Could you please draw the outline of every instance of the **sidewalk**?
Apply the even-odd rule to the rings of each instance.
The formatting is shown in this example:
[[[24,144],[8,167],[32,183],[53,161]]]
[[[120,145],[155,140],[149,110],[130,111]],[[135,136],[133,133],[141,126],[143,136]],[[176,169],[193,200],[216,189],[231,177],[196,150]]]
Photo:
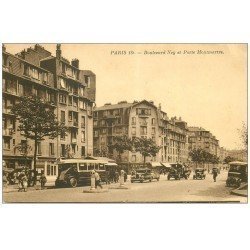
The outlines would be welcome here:
[[[243,184],[242,186],[238,188],[231,191],[232,192],[230,193],[235,195],[247,197],[248,195],[248,184]]]
[[[18,184],[13,184],[15,185],[8,185],[7,187],[3,187],[3,193],[5,193],[18,192],[19,189]],[[32,187],[28,187],[27,190],[28,191],[30,191],[41,190],[41,186],[39,184],[37,185]],[[23,193],[23,190],[22,191]]]

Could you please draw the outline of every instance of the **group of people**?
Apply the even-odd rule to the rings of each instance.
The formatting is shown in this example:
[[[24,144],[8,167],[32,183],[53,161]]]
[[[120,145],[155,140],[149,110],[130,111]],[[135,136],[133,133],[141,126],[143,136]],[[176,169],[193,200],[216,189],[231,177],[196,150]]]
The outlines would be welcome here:
[[[18,183],[18,192],[22,191],[26,192],[28,187],[34,186],[36,184],[37,176],[37,172],[35,175],[35,172],[29,169],[25,168],[21,169],[23,170],[17,172],[13,171],[12,173],[3,173],[3,181],[4,187],[6,187],[10,184],[14,184]],[[42,171],[39,180],[41,185],[41,189],[44,189],[47,179],[45,175],[43,169]]]
[[[119,173],[116,169],[115,171],[106,171],[105,174],[106,174],[105,179],[106,184],[109,184],[113,182],[116,183],[119,181],[120,174]],[[99,187],[102,188],[101,181],[102,181],[100,176],[98,172],[94,170],[93,170],[92,174],[94,174],[95,180],[95,188]],[[127,174],[124,170],[124,182],[126,182],[127,178]]]

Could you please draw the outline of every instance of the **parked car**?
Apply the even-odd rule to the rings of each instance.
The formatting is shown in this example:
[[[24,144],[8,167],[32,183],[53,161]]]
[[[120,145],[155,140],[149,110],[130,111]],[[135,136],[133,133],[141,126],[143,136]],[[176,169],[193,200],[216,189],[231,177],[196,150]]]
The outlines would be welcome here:
[[[151,172],[152,180],[155,179],[158,181],[159,181],[160,177],[160,175],[157,171],[153,171]]]
[[[193,179],[205,179],[206,175],[205,173],[205,169],[203,168],[196,168],[193,176]]]
[[[142,169],[138,169],[132,172],[131,179],[131,183],[138,181],[142,183],[142,182],[147,181],[151,182],[153,178],[152,173],[152,171],[148,168],[144,168]]]
[[[171,168],[168,174],[168,180],[171,180],[169,179],[174,178],[176,180],[180,180],[182,178],[188,179],[190,175],[191,171],[188,169],[190,168],[188,168],[183,165],[179,163],[171,163]]]
[[[234,162],[230,162],[229,165],[230,166],[229,168],[228,177],[226,181],[226,186],[230,187],[232,186],[236,187],[240,187],[241,183],[243,182],[247,182],[248,180],[248,164],[245,162],[240,162],[236,161]]]

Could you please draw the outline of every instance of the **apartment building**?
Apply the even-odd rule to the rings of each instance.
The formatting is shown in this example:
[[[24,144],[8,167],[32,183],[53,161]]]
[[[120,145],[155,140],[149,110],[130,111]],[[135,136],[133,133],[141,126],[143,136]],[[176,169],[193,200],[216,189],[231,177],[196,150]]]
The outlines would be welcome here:
[[[153,161],[164,162],[173,162],[180,161],[185,162],[188,157],[188,152],[187,127],[186,123],[175,118],[169,119],[166,112],[161,111],[161,107],[156,107],[152,101],[143,100],[143,101],[130,103],[123,101],[113,105],[109,103],[105,104],[104,106],[95,108],[94,113],[94,155],[96,154],[117,158],[116,152],[112,152],[109,147],[112,143],[114,136],[119,136],[126,135],[130,138],[137,137],[151,138],[161,148],[156,156],[157,157],[147,157],[146,161],[149,162]],[[127,163],[143,163],[143,157],[138,152],[128,152],[128,151],[122,154],[122,162]]]
[[[220,153],[219,142],[213,134],[209,131],[201,127],[188,127],[189,133],[189,141],[188,139],[189,145],[189,150],[196,149],[200,148],[205,150],[210,153],[219,157]]]
[[[16,145],[22,144],[26,144],[26,138],[17,130],[18,126],[18,122],[10,111],[12,106],[17,102],[19,97],[25,95],[35,95],[48,102],[52,106],[57,117],[69,127],[69,133],[64,137],[52,139],[48,138],[38,143],[38,162],[53,161],[61,157],[65,157],[69,154],[77,158],[93,154],[93,105],[95,101],[95,90],[96,86],[95,79],[95,74],[91,71],[79,69],[79,60],[75,59],[70,62],[62,56],[61,44],[57,44],[56,56],[52,56],[51,52],[48,51],[38,44],[31,48],[22,51],[15,55],[8,53],[4,45],[2,50],[3,64],[2,68],[3,82],[2,86],[3,96],[3,159],[9,167],[15,168],[23,165],[26,160],[22,152],[18,151]],[[33,152],[29,152],[27,157],[31,166]],[[28,139],[28,143],[33,149],[34,145],[33,142]]]

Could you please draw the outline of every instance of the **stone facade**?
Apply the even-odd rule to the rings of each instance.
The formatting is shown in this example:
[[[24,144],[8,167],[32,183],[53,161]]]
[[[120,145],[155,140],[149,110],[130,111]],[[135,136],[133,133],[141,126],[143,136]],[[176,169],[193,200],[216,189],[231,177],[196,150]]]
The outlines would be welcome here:
[[[178,120],[175,118],[169,119],[166,113],[162,111],[160,107],[156,107],[152,101],[142,100],[144,101],[138,102],[128,103],[124,101],[113,105],[107,104],[102,107],[95,108],[94,113],[94,154],[98,154],[103,156],[107,156],[117,158],[116,152],[109,151],[108,145],[112,144],[112,137],[126,135],[130,138],[139,137],[152,138],[160,148],[158,154],[154,157],[147,157],[146,161],[149,162],[153,161],[164,162],[186,162],[188,158],[188,148],[187,125],[184,121]],[[122,161],[126,163],[143,163],[143,157],[137,152],[130,152],[128,151],[122,154]]]
[[[200,127],[188,127],[189,133],[189,150],[196,149],[200,148],[205,150],[210,153],[217,156],[218,158],[220,155],[220,151],[219,142],[216,138],[211,132]]]
[[[93,154],[93,105],[95,101],[96,78],[94,73],[88,70],[79,70],[79,62],[76,58],[70,62],[62,56],[61,46],[57,44],[56,56],[52,56],[51,52],[47,51],[41,45],[35,45],[34,48],[30,48],[15,55],[9,54],[4,46],[2,55],[3,59],[3,82],[2,86],[3,90],[3,157],[8,167],[14,168],[24,165],[24,158],[21,152],[17,151],[16,144],[25,143],[25,139],[22,134],[18,131],[18,121],[10,112],[11,108],[17,101],[19,96],[28,95],[36,95],[51,104],[57,117],[68,126],[70,130],[65,138],[56,138],[52,140],[48,138],[38,144],[38,161],[54,161],[61,157],[66,157],[68,152],[76,158],[78,158]],[[28,155],[30,166],[33,153],[33,149]],[[28,140],[28,144],[33,148],[33,141]]]

